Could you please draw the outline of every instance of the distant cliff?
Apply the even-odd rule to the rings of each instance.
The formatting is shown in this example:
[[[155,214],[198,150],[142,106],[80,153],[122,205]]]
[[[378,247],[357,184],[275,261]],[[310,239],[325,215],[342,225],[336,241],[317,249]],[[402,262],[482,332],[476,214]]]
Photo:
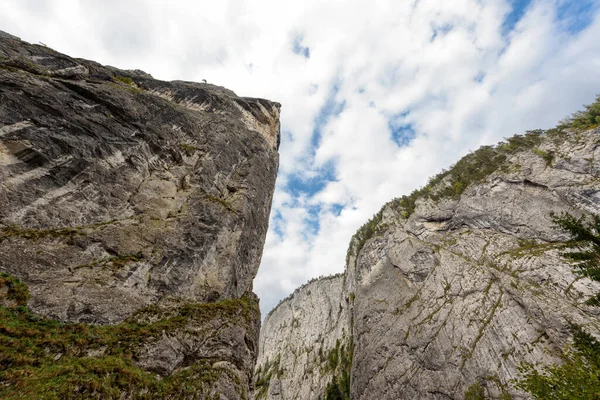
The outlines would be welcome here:
[[[279,305],[266,320],[260,338],[261,348],[255,380],[269,387],[254,397],[272,399],[528,399],[530,395],[516,389],[515,380],[520,377],[517,367],[522,363],[558,364],[572,338],[570,327],[574,323],[593,335],[600,335],[599,309],[584,302],[600,290],[600,284],[576,273],[563,255],[570,242],[570,234],[556,225],[551,215],[566,212],[576,217],[600,213],[600,129],[594,127],[600,120],[579,124],[576,117],[570,125],[544,132],[536,131],[514,137],[496,146],[485,146],[460,160],[454,167],[432,178],[426,187],[390,202],[358,231],[351,241],[344,276],[311,282]],[[344,346],[351,364],[348,380],[344,369],[327,369],[327,359],[314,355],[331,350],[336,342]],[[265,365],[272,366],[275,359],[279,368],[264,380]],[[335,284],[343,284],[342,290],[325,289]]]
[[[288,398],[319,399],[333,377],[341,372],[351,364],[349,341],[351,336],[350,325],[349,301],[344,290],[344,275],[336,275],[313,282],[297,290],[290,299],[284,301],[268,315],[261,330],[259,358],[257,366],[255,399],[266,397],[276,399]]]
[[[278,164],[280,104],[261,99],[243,98],[226,89],[208,84],[157,81],[143,71],[127,71],[64,55],[44,46],[32,45],[0,31],[0,274],[0,349],[0,398],[173,398],[249,398],[252,374],[258,349],[260,314],[252,286],[262,255]]]

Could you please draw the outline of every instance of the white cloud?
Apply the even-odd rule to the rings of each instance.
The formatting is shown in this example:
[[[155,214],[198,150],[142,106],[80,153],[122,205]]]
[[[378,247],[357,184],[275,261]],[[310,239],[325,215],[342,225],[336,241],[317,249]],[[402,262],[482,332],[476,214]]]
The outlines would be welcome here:
[[[282,137],[280,170],[263,260],[255,285],[264,312],[300,284],[314,276],[342,271],[348,242],[354,231],[391,198],[406,194],[426,182],[427,178],[482,144],[490,144],[527,129],[548,127],[595,97],[600,79],[600,22],[596,5],[594,21],[581,32],[568,32],[565,27],[573,22],[573,16],[556,14],[559,0],[534,0],[512,31],[506,33],[505,18],[512,11],[509,0],[480,1],[476,0],[364,1],[324,1],[285,2],[272,0],[234,1],[106,1],[76,0],[37,1],[4,0],[0,28],[35,43],[39,41],[65,53],[121,67],[143,69],[161,79],[209,80],[246,96],[265,97],[282,103]],[[417,136],[404,147],[395,144],[389,123],[410,126]],[[300,194],[288,184],[308,177],[316,190]],[[309,59],[293,51],[295,39],[309,49]],[[321,110],[327,105],[338,112],[324,117]],[[335,175],[319,182],[325,170]]]

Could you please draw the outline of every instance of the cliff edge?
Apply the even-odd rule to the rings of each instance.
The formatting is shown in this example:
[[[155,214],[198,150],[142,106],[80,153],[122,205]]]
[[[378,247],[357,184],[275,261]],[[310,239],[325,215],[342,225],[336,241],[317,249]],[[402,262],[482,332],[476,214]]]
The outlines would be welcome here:
[[[3,351],[0,355],[0,398],[18,398],[17,393],[34,398],[249,398],[261,316],[251,287],[262,255],[278,164],[280,104],[261,99],[244,98],[215,85],[179,81],[167,82],[156,80],[142,70],[127,71],[64,55],[44,46],[30,44],[8,34],[0,34],[0,255],[2,313],[0,341]]]

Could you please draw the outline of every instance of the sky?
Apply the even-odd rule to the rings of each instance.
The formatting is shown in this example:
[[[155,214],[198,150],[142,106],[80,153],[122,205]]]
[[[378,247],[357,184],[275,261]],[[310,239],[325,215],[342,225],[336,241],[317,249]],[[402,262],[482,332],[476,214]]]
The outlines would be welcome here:
[[[600,92],[600,0],[365,0],[294,1],[269,0],[193,1],[147,0],[2,0],[0,29],[33,43],[40,42],[69,55],[88,59],[125,69],[142,69],[159,79],[202,81],[224,86],[243,96],[267,98],[282,103],[280,165],[263,259],[254,285],[264,316],[280,300],[310,278],[344,271],[346,250],[352,234],[387,202],[424,185],[428,178],[483,144],[492,144],[526,130],[553,127],[561,119],[591,103]]]

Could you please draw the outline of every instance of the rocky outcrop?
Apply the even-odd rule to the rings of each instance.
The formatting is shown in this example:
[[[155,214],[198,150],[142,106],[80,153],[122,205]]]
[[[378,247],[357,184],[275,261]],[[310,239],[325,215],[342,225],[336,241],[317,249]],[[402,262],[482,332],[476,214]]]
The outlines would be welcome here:
[[[347,260],[343,298],[350,299],[353,351],[350,399],[463,399],[470,388],[477,387],[486,398],[525,399],[528,395],[515,389],[513,380],[519,376],[517,366],[522,362],[547,364],[559,362],[559,357],[571,340],[569,325],[574,322],[596,336],[600,334],[600,314],[597,307],[585,305],[585,300],[600,290],[599,284],[575,274],[562,255],[569,236],[552,222],[551,213],[569,212],[575,216],[600,213],[600,147],[598,143],[600,128],[583,132],[530,133],[493,148],[484,148],[460,161],[451,172],[442,174],[432,180],[430,185],[410,198],[394,200],[362,228],[352,240]],[[295,343],[266,324],[260,339],[268,349],[261,349],[262,354],[273,354]],[[298,397],[288,397],[281,389],[282,399],[310,399],[314,395],[299,391],[304,382],[298,382],[288,393],[299,393]],[[315,338],[327,331],[313,332],[320,326],[329,326],[333,319],[314,326],[300,325]],[[320,345],[317,341],[304,345],[308,354]],[[285,369],[278,380],[292,382]],[[292,305],[286,301],[273,312]],[[473,177],[465,188],[465,175]],[[277,326],[291,323],[289,317]]]
[[[201,393],[229,398],[247,398],[256,354],[260,317],[252,287],[262,253],[278,165],[279,125],[279,104],[260,99],[238,97],[232,91],[212,85],[178,81],[162,82],[141,71],[126,71],[63,55],[45,46],[31,45],[5,33],[0,36],[0,255],[0,271],[26,283],[32,296],[26,305],[35,314],[67,323],[162,326],[162,335],[153,333],[128,350],[136,367],[167,377],[207,363],[221,371]],[[144,387],[122,392],[117,398],[134,398]],[[87,351],[84,345],[68,357],[77,357]],[[191,388],[186,398],[201,398]],[[164,325],[161,321],[174,319],[180,323]],[[111,354],[109,345],[104,351],[96,354]]]
[[[256,387],[255,398],[288,399],[320,399],[327,386],[351,360],[350,355],[350,326],[349,300],[344,289],[344,276],[340,274],[312,282],[296,290],[291,297],[281,302],[267,317],[264,322],[260,339],[260,348],[255,377]]]

